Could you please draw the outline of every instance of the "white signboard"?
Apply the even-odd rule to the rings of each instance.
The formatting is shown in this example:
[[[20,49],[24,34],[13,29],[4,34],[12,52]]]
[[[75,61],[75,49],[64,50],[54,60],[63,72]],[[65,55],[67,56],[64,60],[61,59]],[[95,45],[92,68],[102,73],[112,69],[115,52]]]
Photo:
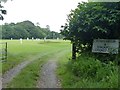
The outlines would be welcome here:
[[[99,53],[107,53],[118,54],[119,42],[119,40],[113,39],[94,39],[92,48],[92,52]]]

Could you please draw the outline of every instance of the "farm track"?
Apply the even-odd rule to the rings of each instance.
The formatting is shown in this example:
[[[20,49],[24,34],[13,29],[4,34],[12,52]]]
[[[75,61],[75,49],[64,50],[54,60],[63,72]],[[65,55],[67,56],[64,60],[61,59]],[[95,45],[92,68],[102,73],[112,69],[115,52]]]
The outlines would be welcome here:
[[[41,70],[40,73],[40,79],[39,79],[36,87],[39,88],[61,88],[60,82],[56,75],[55,71],[56,71],[57,66],[57,62],[60,58],[61,57],[66,53],[68,52],[66,51],[61,51],[63,52],[59,52],[51,57],[47,62],[47,63],[43,65]]]
[[[2,76],[2,88],[6,88],[8,83],[10,83],[14,77],[16,77],[21,71],[23,69],[28,65],[34,61],[39,59],[40,58],[49,54],[52,54],[48,52],[49,53],[35,55],[34,57],[27,58],[29,59],[19,64],[8,71],[4,74]],[[58,52],[59,52],[59,51],[58,50]],[[53,52],[52,51],[52,53],[53,53]],[[55,53],[55,52],[54,51],[54,53]]]

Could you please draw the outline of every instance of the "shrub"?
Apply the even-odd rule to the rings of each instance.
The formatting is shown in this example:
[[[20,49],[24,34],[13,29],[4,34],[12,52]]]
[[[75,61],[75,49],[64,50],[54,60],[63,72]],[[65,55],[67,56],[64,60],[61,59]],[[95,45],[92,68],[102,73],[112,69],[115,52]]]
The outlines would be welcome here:
[[[84,80],[88,80],[85,82],[88,82],[89,86],[92,87],[97,87],[94,85],[98,85],[100,87],[118,87],[118,67],[114,62],[110,61],[108,63],[104,63],[99,60],[96,60],[95,58],[87,56],[85,57],[81,56],[75,61],[73,61],[69,62],[69,70],[71,66],[71,72],[76,76],[80,78],[82,80],[78,83],[80,83]],[[90,82],[92,83],[89,83]],[[91,86],[92,85],[94,86]]]
[[[83,58],[79,57],[77,61],[73,63],[72,68],[73,73],[77,76],[81,76],[81,75],[85,77],[88,77],[89,74],[89,77],[94,77],[95,76],[97,71],[101,66],[101,62],[98,60],[96,60],[92,58],[88,58],[82,57]]]

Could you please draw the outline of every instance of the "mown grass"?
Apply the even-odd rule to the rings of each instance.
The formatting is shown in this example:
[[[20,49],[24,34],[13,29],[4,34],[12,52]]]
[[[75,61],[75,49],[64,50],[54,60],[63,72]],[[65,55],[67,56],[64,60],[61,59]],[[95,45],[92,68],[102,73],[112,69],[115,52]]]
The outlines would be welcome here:
[[[76,61],[69,60],[66,56],[61,59],[59,63],[60,63],[57,72],[58,75],[61,80],[62,87],[65,88],[118,88],[118,64],[117,66],[114,62],[110,62],[107,64],[104,63],[99,61],[100,60],[95,60],[95,58],[87,56],[88,55],[82,55],[84,56],[80,56]],[[70,56],[69,54],[68,56]]]
[[[11,81],[13,82],[10,82],[9,86],[8,84],[8,88],[36,88],[38,80],[40,79],[41,69],[41,68],[43,65],[43,64],[47,62],[47,59],[48,61],[50,57],[56,53],[52,53],[47,55],[46,55],[36,61],[29,65],[25,68],[24,68],[20,74]]]
[[[21,62],[23,62],[25,60],[30,60],[30,57],[34,57],[35,55],[40,54],[40,55],[48,52],[51,51],[58,49],[60,49],[67,45],[69,46],[68,43],[70,41],[66,41],[58,40],[60,41],[55,40],[51,40],[44,42],[43,40],[39,41],[35,41],[34,39],[34,41],[30,40],[29,41],[25,40],[24,39],[22,45],[19,40],[2,40],[2,42],[7,42],[8,44],[8,56],[7,61],[2,63],[2,73],[4,73],[8,70],[12,68]],[[54,43],[57,42],[59,43]]]
[[[40,70],[42,65],[48,60],[49,60],[50,57],[54,57],[54,54],[56,54],[62,51],[65,51],[70,52],[70,46],[71,46],[69,41],[57,40],[56,42],[56,40],[42,41],[28,41],[24,40],[23,43],[24,44],[20,44],[19,40],[6,40],[3,42],[8,42],[8,57],[7,61],[2,63],[2,69],[3,73],[4,73],[11,68],[15,67],[18,64],[26,60],[30,60],[30,59],[35,57],[37,59],[32,62],[32,63],[28,65],[23,69],[22,70],[12,81],[8,85],[9,88],[35,88],[36,86],[37,81],[40,76],[39,77],[40,73]],[[56,57],[58,57],[57,55]]]
[[[49,52],[49,53],[41,57],[37,60],[36,60],[32,63],[27,66],[27,67],[23,69],[19,75],[12,80],[8,86],[8,88],[36,88],[37,82],[38,79],[39,81],[41,71],[40,73],[40,71],[42,66],[45,62],[51,58],[55,58],[53,57],[57,58],[55,57],[61,58],[62,56],[63,55],[69,52],[70,52],[70,46],[68,43],[66,44],[63,45],[63,43],[61,48],[57,48],[47,52]]]

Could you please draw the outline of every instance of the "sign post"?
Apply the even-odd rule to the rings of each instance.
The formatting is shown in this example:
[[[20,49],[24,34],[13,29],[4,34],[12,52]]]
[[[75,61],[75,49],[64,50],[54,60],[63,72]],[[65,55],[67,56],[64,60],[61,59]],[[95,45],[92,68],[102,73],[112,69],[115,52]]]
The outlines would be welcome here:
[[[119,40],[115,39],[94,39],[92,48],[92,52],[97,53],[105,53],[118,54],[119,44]]]

